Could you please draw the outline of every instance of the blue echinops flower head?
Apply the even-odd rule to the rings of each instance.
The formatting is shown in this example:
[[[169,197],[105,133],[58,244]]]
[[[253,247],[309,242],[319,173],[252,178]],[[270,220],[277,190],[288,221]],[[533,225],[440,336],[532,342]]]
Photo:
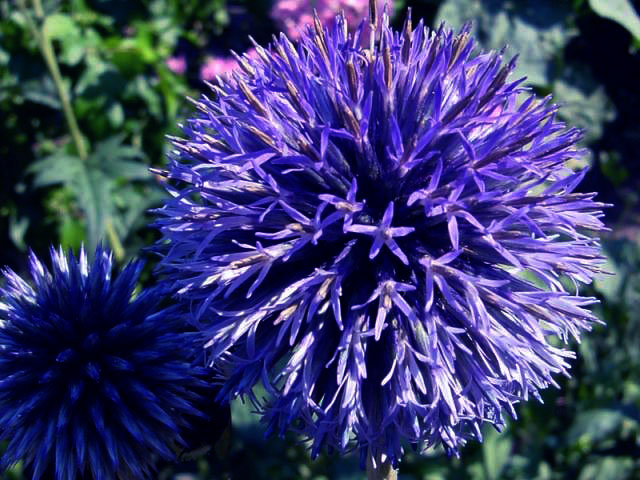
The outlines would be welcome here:
[[[596,300],[579,296],[572,286],[590,282],[603,263],[596,234],[604,228],[595,194],[573,192],[585,173],[568,169],[568,163],[585,155],[576,145],[582,133],[556,120],[557,107],[521,88],[522,80],[508,80],[516,61],[502,63],[501,52],[478,52],[466,26],[456,34],[444,26],[431,32],[421,23],[413,30],[409,18],[401,32],[393,31],[384,15],[367,47],[359,40],[365,25],[351,36],[341,15],[328,28],[317,19],[294,45],[283,34],[266,49],[256,45],[257,58],[239,58],[240,69],[212,86],[212,92],[194,103],[200,112],[184,126],[186,139],[173,138],[175,148],[167,173],[171,197],[157,215],[164,242],[157,247],[176,295],[193,311],[193,321],[208,335],[208,358],[222,380],[221,400],[245,394],[258,406],[270,432],[293,430],[310,438],[313,456],[325,446],[342,451],[356,445],[364,459],[388,457],[395,466],[403,454],[403,444],[424,447],[439,445],[454,453],[469,438],[481,439],[480,425],[487,421],[502,429],[505,411],[515,416],[513,405],[554,384],[554,374],[566,374],[573,353],[547,340],[554,335],[566,342],[598,321],[585,307]],[[251,389],[261,382],[268,396],[258,399]]]
[[[52,267],[49,271],[34,254],[30,254],[31,285],[9,269],[4,270],[5,285],[0,290],[0,438],[9,442],[3,458],[3,468],[22,460],[35,479],[140,479],[150,477],[155,459],[174,459],[174,449],[184,443],[179,433],[192,421],[204,416],[191,405],[201,399],[193,390],[207,391],[200,369],[192,367],[188,352],[194,352],[195,334],[184,333],[183,320],[175,307],[159,308],[162,297],[156,288],[133,293],[143,265],[139,262],[128,265],[112,280],[112,255],[99,247],[91,264],[83,250],[77,258],[51,248]]]

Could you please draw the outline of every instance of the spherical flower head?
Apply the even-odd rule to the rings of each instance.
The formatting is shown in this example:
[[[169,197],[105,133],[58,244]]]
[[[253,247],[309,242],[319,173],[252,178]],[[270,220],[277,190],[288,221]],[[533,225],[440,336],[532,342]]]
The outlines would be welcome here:
[[[224,382],[222,399],[246,394],[259,406],[271,432],[296,431],[310,437],[314,456],[324,446],[342,451],[356,444],[365,455],[399,462],[406,444],[422,447],[441,445],[454,454],[468,438],[479,438],[483,421],[503,428],[505,411],[515,416],[513,405],[554,383],[553,375],[567,373],[573,353],[548,340],[554,335],[567,342],[598,321],[585,307],[596,300],[579,296],[573,285],[590,282],[602,264],[597,232],[603,229],[600,207],[591,194],[573,192],[585,173],[570,170],[566,163],[585,154],[576,144],[581,133],[560,123],[549,99],[538,99],[509,78],[516,62],[502,63],[501,52],[478,52],[466,26],[457,35],[443,25],[435,32],[407,21],[401,33],[392,30],[385,15],[365,49],[360,45],[361,28],[351,36],[341,15],[327,28],[317,19],[295,46],[283,35],[267,50],[257,47],[258,59],[245,59],[231,78],[218,82],[211,96],[196,102],[200,113],[185,126],[186,139],[174,139],[175,149],[168,172],[171,197],[159,212],[158,224],[164,236],[162,264],[178,296],[194,311],[194,320],[208,336],[208,355]],[[258,401],[251,392],[261,382],[270,398]]]
[[[0,438],[8,443],[3,460],[3,468],[23,459],[33,478],[53,478],[136,479],[149,477],[156,459],[173,459],[175,447],[183,444],[179,431],[188,426],[188,421],[202,416],[191,404],[200,398],[189,390],[208,384],[197,378],[201,369],[192,367],[188,357],[195,340],[192,334],[183,333],[183,322],[174,309],[159,309],[162,296],[154,289],[133,293],[143,264],[131,263],[112,281],[112,255],[101,248],[96,249],[94,262],[89,263],[83,250],[78,259],[51,248],[52,267],[50,272],[33,253],[30,257],[32,286],[11,270],[4,270],[5,284],[0,291]]]

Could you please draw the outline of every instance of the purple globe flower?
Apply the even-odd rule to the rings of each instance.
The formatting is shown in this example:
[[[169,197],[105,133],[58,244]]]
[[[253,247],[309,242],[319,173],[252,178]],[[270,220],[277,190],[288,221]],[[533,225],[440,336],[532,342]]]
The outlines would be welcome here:
[[[142,267],[141,263],[130,264],[112,281],[112,255],[99,247],[90,265],[83,250],[78,259],[51,248],[52,270],[48,270],[34,255],[29,256],[33,286],[10,270],[4,270],[5,284],[0,290],[0,439],[9,442],[3,457],[3,469],[23,459],[32,479],[138,479],[150,477],[156,459],[173,459],[175,448],[185,444],[181,437],[182,432],[190,434],[189,423],[205,416],[192,406],[202,399],[194,390],[208,391],[201,369],[192,367],[196,334],[185,333],[181,315],[175,307],[159,308],[163,296],[156,288],[133,294]]]
[[[548,98],[538,99],[509,78],[516,60],[503,64],[500,52],[478,52],[466,27],[456,34],[442,25],[436,32],[407,21],[402,32],[392,31],[385,16],[378,26],[372,49],[360,47],[361,28],[350,36],[343,16],[328,29],[317,19],[296,45],[282,35],[267,50],[257,46],[257,59],[244,58],[231,78],[220,80],[210,96],[195,102],[200,113],[184,127],[186,139],[172,139],[176,148],[167,173],[172,197],[158,213],[164,241],[158,249],[177,296],[191,308],[195,322],[208,335],[208,358],[222,379],[221,400],[245,394],[259,407],[270,432],[299,431],[311,440],[313,456],[325,446],[341,451],[356,445],[364,458],[388,458],[395,466],[403,454],[403,444],[424,447],[439,445],[454,453],[469,438],[481,439],[480,425],[487,421],[502,429],[505,411],[515,417],[513,405],[556,383],[552,376],[567,373],[573,353],[548,340],[554,336],[566,342],[598,321],[585,307],[596,300],[577,295],[577,284],[590,282],[602,263],[596,232],[603,230],[601,207],[592,194],[573,192],[585,173],[569,170],[567,163],[585,154],[576,144],[582,133],[560,123]],[[251,389],[261,382],[268,396],[258,399]]]

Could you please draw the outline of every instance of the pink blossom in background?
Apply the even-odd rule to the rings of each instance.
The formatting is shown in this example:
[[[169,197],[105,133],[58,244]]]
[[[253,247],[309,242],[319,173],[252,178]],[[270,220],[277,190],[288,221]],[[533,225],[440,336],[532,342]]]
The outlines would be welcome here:
[[[236,60],[232,57],[207,57],[200,70],[200,78],[204,81],[213,81],[218,75],[222,75],[232,70],[237,64]]]
[[[223,75],[229,73],[237,66],[237,62],[235,58],[231,56],[227,57],[222,57],[208,56],[202,65],[200,71],[200,78],[204,81],[212,81],[219,75]],[[252,58],[257,54],[254,48],[253,48],[244,53],[245,56]]]
[[[324,23],[332,19],[338,13],[344,10],[347,20],[348,26],[350,30],[357,28],[361,21],[368,17],[368,10],[369,0],[277,0],[271,11],[271,17],[291,40],[299,38],[301,30],[305,25],[313,23],[313,9],[316,9],[320,18]],[[381,13],[386,2],[389,6],[388,10],[391,15],[393,8],[393,1],[378,0],[378,8]]]
[[[312,22],[312,18],[313,6],[311,0],[279,0],[275,2],[271,12],[271,17],[276,23],[287,35],[290,39],[297,39],[300,35],[300,30],[304,25]]]
[[[186,59],[182,54],[181,56],[171,57],[166,60],[166,64],[169,69],[173,72],[180,75],[184,74],[186,70]]]

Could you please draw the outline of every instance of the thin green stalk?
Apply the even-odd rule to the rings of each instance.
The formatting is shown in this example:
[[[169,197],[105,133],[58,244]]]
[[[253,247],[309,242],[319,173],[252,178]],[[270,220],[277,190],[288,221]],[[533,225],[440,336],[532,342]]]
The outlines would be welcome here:
[[[34,11],[40,24],[41,28],[33,22],[26,7],[25,0],[18,0],[18,4],[26,20],[27,24],[37,41],[39,48],[54,82],[62,107],[66,122],[75,145],[78,156],[85,161],[88,157],[88,151],[86,146],[71,105],[70,99],[62,77],[51,41],[45,30],[46,29],[44,11],[40,0],[33,0]]]
[[[112,221],[111,218],[108,218],[105,223],[106,232],[109,239],[110,244],[116,259],[119,261],[123,260],[125,256],[125,251],[123,246],[118,236]]]
[[[40,0],[34,0],[33,5],[34,3],[34,10],[36,17],[40,20],[44,18],[44,11],[42,7],[41,2]]]

